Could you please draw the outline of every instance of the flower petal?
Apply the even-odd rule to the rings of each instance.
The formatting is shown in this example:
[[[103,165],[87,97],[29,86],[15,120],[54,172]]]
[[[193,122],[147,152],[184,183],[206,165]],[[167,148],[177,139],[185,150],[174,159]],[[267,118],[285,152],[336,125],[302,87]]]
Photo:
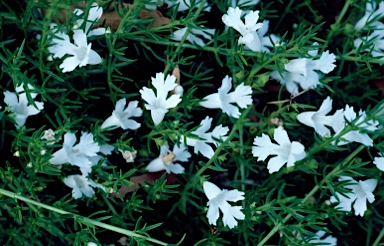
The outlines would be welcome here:
[[[234,190],[226,191],[226,192],[222,194],[222,198],[226,200],[227,201],[236,202],[240,200],[244,200],[244,194],[246,193],[242,192],[239,191],[235,189]]]
[[[206,216],[208,219],[209,224],[216,225],[217,220],[219,217],[219,207],[213,204],[211,204],[208,209],[207,216]]]
[[[67,72],[71,72],[72,71],[78,66],[79,66],[81,61],[76,57],[74,56],[66,58],[60,65],[59,68],[61,68],[63,73]]]
[[[200,105],[206,108],[214,109],[215,108],[221,108],[222,106],[221,101],[219,95],[219,93],[213,93],[203,98],[203,100],[207,100],[205,101],[200,102]]]
[[[112,115],[106,119],[101,126],[101,129],[106,129],[104,128],[113,127],[108,130],[112,130],[118,128],[120,126],[120,122],[118,118],[117,118],[113,115]]]
[[[49,161],[50,163],[54,165],[58,165],[63,164],[69,162],[67,155],[64,149],[63,148],[53,153],[52,157]]]
[[[212,183],[208,181],[205,181],[203,184],[203,189],[205,194],[209,200],[211,200],[217,196],[221,191],[221,189],[219,187]]]
[[[18,103],[19,105],[18,99],[15,93],[9,92],[10,91],[5,91],[4,94],[5,98],[4,96],[4,101],[8,106],[12,106],[13,108],[17,107]]]
[[[166,165],[166,170],[168,174],[172,173],[176,174],[180,174],[184,173],[185,168],[181,165],[179,164],[175,164],[171,163],[168,165],[164,164]]]
[[[100,64],[102,62],[102,58],[101,57],[98,53],[91,49],[88,54],[88,59],[87,64],[93,65]]]
[[[160,108],[158,109],[152,109],[151,112],[151,116],[153,120],[155,125],[156,125],[160,124],[163,120],[165,116],[165,114],[169,111],[166,109]]]
[[[162,161],[163,160],[159,157],[155,159],[150,162],[145,169],[149,171],[150,172],[156,172],[161,171],[166,169],[165,166],[166,164]]]
[[[123,130],[128,130],[126,129],[135,130],[139,128],[140,128],[141,124],[135,121],[136,120],[129,119],[127,119],[122,122],[121,121],[121,126]]]

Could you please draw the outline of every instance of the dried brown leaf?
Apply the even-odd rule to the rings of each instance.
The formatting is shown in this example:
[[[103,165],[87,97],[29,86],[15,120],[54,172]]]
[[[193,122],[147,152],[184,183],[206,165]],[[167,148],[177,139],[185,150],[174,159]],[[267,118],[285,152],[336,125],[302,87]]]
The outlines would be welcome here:
[[[159,172],[147,173],[142,175],[136,176],[131,177],[130,180],[133,184],[130,186],[122,186],[119,190],[123,198],[127,193],[132,192],[136,189],[140,188],[140,184],[142,186],[146,185],[146,183],[152,183],[163,175],[165,171],[161,171]],[[166,184],[174,184],[176,181],[176,175],[172,173],[171,174],[167,174],[166,178],[167,180]],[[114,192],[110,196],[117,198],[119,197],[118,193]]]

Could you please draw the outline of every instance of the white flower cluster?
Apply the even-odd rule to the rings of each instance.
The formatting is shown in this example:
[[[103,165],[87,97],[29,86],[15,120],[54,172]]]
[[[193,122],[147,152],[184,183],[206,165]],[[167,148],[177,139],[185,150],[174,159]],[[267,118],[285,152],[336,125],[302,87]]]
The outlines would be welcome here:
[[[83,175],[71,175],[64,179],[65,184],[73,189],[72,194],[75,199],[81,198],[82,193],[88,197],[92,197],[94,193],[93,189],[90,187],[97,187],[102,188],[105,192],[105,188],[101,184],[96,185],[93,181],[88,178],[88,174],[90,174],[93,166],[97,165],[104,156],[97,154],[99,152],[105,155],[111,154],[114,146],[106,145],[100,145],[94,141],[92,133],[82,132],[79,143],[76,144],[76,135],[72,133],[65,133],[64,138],[63,147],[59,150],[53,153],[50,163],[54,165],[60,165],[68,163],[75,166],[78,166],[82,174]]]
[[[97,3],[93,3],[88,13],[86,21],[85,19],[77,19],[75,28],[78,28],[84,25],[84,29],[73,29],[73,36],[72,36],[74,43],[71,42],[69,36],[60,30],[61,27],[54,24],[51,25],[52,37],[48,50],[53,56],[53,58],[62,58],[66,55],[70,55],[62,63],[59,67],[61,68],[63,73],[72,71],[77,67],[87,66],[88,64],[93,65],[99,64],[103,61],[98,53],[91,49],[92,43],[88,43],[87,37],[105,34],[105,28],[97,28],[92,31],[92,27],[95,21],[99,20],[103,12],[102,8],[97,5]],[[75,9],[74,14],[79,16],[80,18],[84,15],[83,10]]]
[[[347,125],[353,124],[359,128],[358,130],[352,130],[342,135],[337,143],[338,146],[347,144],[351,142],[356,142],[361,143],[367,146],[373,146],[373,141],[366,132],[372,132],[378,129],[379,122],[372,120],[364,122],[367,114],[363,111],[361,109],[357,115],[352,106],[346,105],[345,109],[339,109],[332,115],[327,115],[332,109],[332,100],[328,96],[323,102],[318,111],[310,111],[301,113],[297,115],[297,120],[303,124],[313,128],[321,137],[331,137],[331,132],[328,127],[333,129],[335,135],[339,135]]]
[[[345,109],[339,109],[332,115],[328,115],[332,110],[332,99],[328,96],[323,102],[318,111],[309,111],[301,113],[297,115],[297,120],[303,124],[308,126],[314,128],[315,132],[322,137],[331,137],[331,132],[330,127],[334,131],[334,135],[339,137],[337,142],[334,141],[333,144],[344,145],[353,142],[357,142],[369,146],[373,146],[373,141],[367,133],[377,131],[378,129],[379,122],[374,120],[366,120],[366,112],[360,110],[358,114],[354,111],[353,107],[346,105]],[[353,207],[355,211],[355,215],[363,216],[365,211],[367,210],[366,201],[367,199],[371,204],[374,200],[373,192],[378,182],[375,178],[357,182],[352,177],[342,176],[338,181],[346,181],[350,182],[343,188],[351,189],[351,192],[347,194],[347,197],[336,192],[337,197],[332,196],[330,200],[332,203],[339,202],[336,208],[345,211],[351,211],[352,203],[354,203]],[[375,157],[374,162],[378,169],[384,171],[384,159],[379,152],[380,157]],[[341,135],[344,129],[350,125],[351,125],[358,129],[353,129],[345,132]]]
[[[103,60],[98,53],[91,49],[92,43],[87,42],[89,37],[105,34],[105,28],[100,27],[93,29],[94,24],[100,19],[104,10],[94,2],[86,15],[82,10],[75,9],[73,13],[76,17],[76,23],[69,35],[62,31],[62,26],[52,24],[50,28],[51,32],[49,51],[54,58],[64,59],[60,66],[63,73],[72,71],[77,67],[100,64]],[[90,177],[93,166],[107,164],[102,160],[113,151],[114,147],[110,145],[101,145],[95,141],[92,133],[82,132],[78,144],[75,133],[65,133],[62,148],[53,153],[49,163],[56,165],[70,164],[78,167],[81,173],[64,178],[63,182],[72,189],[72,198],[91,197],[95,194],[94,188],[106,190],[103,185],[95,183]],[[303,124],[313,128],[322,138],[340,135],[350,125],[356,127],[341,136],[334,144],[338,146],[356,142],[369,146],[374,146],[369,133],[378,130],[378,122],[372,120],[366,121],[366,112],[360,110],[357,114],[349,104],[332,115],[328,115],[332,110],[332,100],[328,96],[317,111],[307,111],[297,115],[297,120]],[[168,173],[183,174],[186,169],[179,163],[186,162],[192,157],[186,146],[193,146],[195,154],[201,153],[205,158],[212,158],[221,141],[225,141],[229,130],[228,126],[212,125],[212,117],[206,116],[195,130],[181,137],[180,142],[175,143],[172,150],[167,143],[160,147],[160,154],[145,167],[148,172],[164,171]],[[271,34],[267,36],[269,25],[268,19],[259,24],[259,11],[248,11],[244,16],[241,7],[257,4],[260,0],[228,0],[229,10],[221,17],[224,24],[240,33],[238,45],[244,44],[246,49],[256,52],[271,52],[280,41],[278,36]],[[318,87],[322,76],[331,72],[335,69],[336,56],[327,50],[318,55],[318,50],[311,50],[305,58],[292,59],[285,65],[282,73],[276,70],[271,72],[270,76],[284,85],[292,95],[298,95],[300,88],[306,90]],[[281,125],[274,130],[273,139],[276,143],[266,134],[255,137],[252,148],[252,154],[259,161],[264,161],[269,157],[267,168],[270,173],[278,172],[285,164],[290,167],[306,157],[305,147],[299,141],[291,141],[286,130]],[[183,88],[176,82],[176,76],[158,73],[151,80],[152,88],[144,87],[139,91],[146,110],[150,111],[151,119],[156,127],[161,124],[170,110],[175,110],[182,101]],[[242,110],[252,105],[252,87],[243,83],[232,83],[232,78],[226,74],[218,91],[203,98],[199,106],[211,109],[219,109],[230,117],[239,120]],[[232,206],[227,202],[236,202],[244,199],[244,191],[222,189],[207,180],[203,184],[203,189],[209,201],[207,217],[210,224],[216,225],[221,210],[223,224],[232,229],[238,224],[237,220],[242,220],[246,217],[241,210],[243,206]],[[344,187],[351,191],[347,197],[339,193],[330,198],[330,202],[339,202],[336,208],[350,212],[353,206],[356,215],[365,215],[367,199],[371,204],[374,200],[373,192],[378,182],[375,178],[357,182],[352,178],[343,176],[339,180],[350,182]],[[37,95],[33,86],[29,84],[16,87],[16,94],[8,91],[4,92],[7,109],[15,114],[16,128],[23,127],[28,116],[37,115],[44,107],[44,103],[36,101],[31,102]],[[142,124],[131,118],[143,116],[138,100],[127,102],[126,97],[118,100],[112,113],[101,125],[100,130],[111,131],[120,127],[124,130],[138,130]],[[384,2],[380,2],[377,11],[374,3],[367,4],[365,16],[356,23],[355,30],[359,31],[372,26],[377,28],[368,38],[355,40],[356,47],[373,40],[375,47],[372,56],[380,56],[384,47],[384,24],[378,21],[384,14]],[[186,40],[201,47],[205,46],[203,39],[211,40],[216,30],[199,26],[191,28]],[[197,7],[200,2],[186,0],[164,1],[170,6],[175,5],[178,12]],[[330,236],[321,240],[325,233],[321,231],[309,242],[313,243],[324,242],[336,245],[336,240]],[[174,32],[169,38],[180,41],[187,31],[187,26]],[[137,152],[119,150],[127,162],[133,162]],[[52,144],[56,141],[54,131],[46,131],[42,139],[47,140],[47,144]],[[372,161],[380,170],[384,171],[384,158],[382,153]],[[203,9],[208,12],[211,8],[206,4]]]
[[[324,51],[318,59],[308,58],[300,58],[291,60],[286,64],[282,73],[276,70],[270,73],[271,77],[286,86],[287,90],[293,95],[297,95],[299,92],[299,85],[303,90],[314,89],[319,85],[322,74],[328,74],[336,67],[335,62],[336,56],[328,51]],[[244,16],[245,22],[241,21],[242,11],[238,6],[237,8],[229,7],[227,14],[223,15],[222,20],[225,25],[233,28],[241,34],[241,36],[238,41],[238,45],[243,44],[250,50],[258,52],[270,52],[271,47],[272,48],[280,42],[280,38],[273,34],[266,36],[269,25],[269,21],[265,20],[261,23],[257,23],[259,16],[259,11],[250,11]],[[317,49],[312,51],[308,52],[308,56],[315,57],[319,54]]]
[[[260,51],[270,52],[269,48],[275,47],[273,46],[278,43],[280,39],[275,35],[265,36],[268,30],[269,21],[263,21],[263,23],[257,23],[259,16],[259,11],[251,11],[245,15],[245,24],[241,19],[242,14],[242,10],[238,7],[235,8],[231,7],[228,10],[227,14],[222,16],[222,20],[225,25],[233,28],[241,34],[241,36],[238,41],[238,45],[243,44],[249,49],[253,51],[262,52]]]

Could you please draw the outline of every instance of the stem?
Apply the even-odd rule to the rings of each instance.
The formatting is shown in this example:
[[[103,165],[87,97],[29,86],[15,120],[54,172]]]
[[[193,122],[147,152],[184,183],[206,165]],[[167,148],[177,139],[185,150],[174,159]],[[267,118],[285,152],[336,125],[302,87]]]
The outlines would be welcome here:
[[[384,61],[380,59],[365,59],[367,60],[361,59],[364,57],[348,56],[340,55],[335,57],[339,60],[355,61],[358,62],[366,62],[380,64],[384,64]]]
[[[240,162],[240,169],[241,183],[242,181],[241,188],[243,190],[245,190],[245,183],[244,185],[245,177],[245,168],[243,162]],[[243,147],[244,143],[243,142],[243,126],[239,123],[238,122],[239,127],[238,125],[239,133],[239,137],[240,147]],[[240,156],[243,156],[244,154],[244,149],[242,148],[240,148]],[[245,204],[245,200],[243,200],[243,207]]]
[[[349,162],[361,151],[366,147],[363,145],[361,145],[353,152],[342,162],[337,166],[320,181],[305,197],[300,203],[299,205],[302,205],[316,193],[322,186],[325,183],[329,180],[339,172],[342,166],[343,166]],[[265,244],[276,232],[278,232],[293,215],[294,214],[288,214],[283,220],[282,222],[277,223],[274,227],[257,246],[261,246]],[[382,232],[384,236],[384,227]],[[381,236],[379,235],[378,239]]]
[[[332,37],[334,33],[333,29],[334,30],[339,30],[339,28],[338,28],[348,9],[350,5],[353,1],[354,0],[347,0],[344,5],[343,8],[337,18],[336,21],[332,26],[336,27],[334,28],[332,28],[327,37],[324,47],[328,47],[329,42]]]
[[[167,63],[163,73],[166,74],[167,74],[172,65],[171,63],[173,63],[174,59],[181,54],[181,52],[182,46],[190,33],[191,28],[189,25],[188,27],[180,42],[179,42],[178,46],[175,51],[173,56],[171,58]],[[203,9],[204,6],[206,2],[206,0],[202,0],[199,6],[192,19],[193,22],[199,17],[200,13]]]
[[[168,244],[153,238],[141,235],[129,230],[124,229],[111,225],[81,216],[67,211],[50,206],[43,203],[32,200],[23,196],[17,194],[0,188],[0,194],[19,200],[23,201],[29,204],[35,205],[54,212],[64,215],[69,215],[73,216],[73,219],[89,224],[91,224],[108,230],[117,232],[131,237],[144,239],[151,242],[156,243],[160,245],[170,245]]]
[[[243,148],[244,144],[243,135],[243,124],[242,126],[241,122],[237,122],[238,126],[239,133],[239,137],[240,151],[239,150],[240,157],[243,157],[244,153],[244,149]],[[241,186],[241,190],[244,191],[245,191],[245,169],[244,162],[237,159],[238,165],[240,165],[240,170]],[[244,241],[247,242],[248,242],[249,238],[247,233],[243,233]],[[242,207],[245,208],[246,206],[246,202],[244,198],[242,201]],[[245,223],[243,223],[243,226],[244,230],[248,230],[245,228],[247,227]]]
[[[380,242],[384,235],[384,227],[383,227],[379,235],[376,239],[372,245],[373,246],[378,246]]]
[[[339,25],[342,20],[344,17],[350,5],[353,1],[354,0],[347,0],[336,20],[335,25]]]
[[[274,31],[279,30],[278,28],[280,25],[282,21],[283,19],[284,21],[284,19],[287,14],[287,13],[291,11],[291,7],[292,5],[295,1],[296,0],[291,0],[288,5],[286,5],[284,13],[279,17],[279,20],[277,24],[275,25],[274,30]]]

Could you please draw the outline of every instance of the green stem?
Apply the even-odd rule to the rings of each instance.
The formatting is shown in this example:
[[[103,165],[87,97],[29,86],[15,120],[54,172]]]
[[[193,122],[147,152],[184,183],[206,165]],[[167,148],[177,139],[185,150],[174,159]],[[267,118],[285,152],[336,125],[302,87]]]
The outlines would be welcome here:
[[[23,201],[29,204],[35,205],[42,208],[49,210],[62,215],[69,215],[73,216],[73,219],[80,221],[81,221],[87,224],[91,224],[108,230],[117,232],[131,237],[144,239],[145,240],[161,245],[170,245],[168,244],[153,238],[141,235],[129,230],[124,229],[111,225],[95,220],[91,219],[60,209],[50,206],[40,202],[36,201],[6,190],[0,188],[0,194],[19,200]]]
[[[187,38],[188,35],[190,34],[191,28],[189,25],[186,31],[178,45],[174,53],[175,55],[172,56],[169,62],[168,60],[167,63],[163,73],[166,74],[167,74],[173,64],[172,64],[175,58],[179,56],[181,53],[182,46]],[[195,13],[193,18],[192,19],[193,23],[199,17],[200,13],[203,9],[206,2],[206,0],[202,0],[199,6],[199,7]]]
[[[238,123],[239,134],[240,152],[240,154],[241,158],[244,154],[244,152],[243,145],[244,147],[243,134],[243,127],[241,123]],[[245,189],[245,183],[244,185],[245,179],[245,168],[243,162],[240,161],[239,163],[240,167],[240,171],[241,183],[242,181],[241,188],[243,192]],[[245,204],[245,200],[243,200],[243,207]]]
[[[373,246],[378,246],[381,240],[384,236],[384,227],[383,227],[379,235],[376,239],[372,245]]]
[[[285,8],[284,12],[279,18],[279,20],[277,24],[275,25],[274,30],[275,31],[280,30],[278,29],[281,23],[285,18],[286,15],[290,12],[291,12],[291,8],[292,4],[296,1],[294,0],[290,0],[289,4],[285,6]]]
[[[342,60],[352,61],[359,62],[366,62],[380,64],[384,64],[384,60],[378,59],[374,59],[376,58],[371,59],[370,57],[362,57],[350,56],[340,55],[335,57],[337,58],[335,59]],[[366,59],[363,59],[364,58]]]
[[[110,202],[107,197],[103,196],[102,197],[104,201],[107,205],[108,207],[115,216],[118,216],[118,213],[117,212]]]
[[[259,71],[272,62],[278,58],[278,56],[275,56],[273,57],[262,64],[261,65],[254,68],[253,68],[245,81],[245,84],[250,84],[251,82],[252,77],[254,77]]]
[[[327,46],[328,47],[329,42],[332,37],[334,33],[333,29],[334,30],[339,30],[339,26],[342,20],[347,12],[349,7],[353,1],[354,0],[347,0],[344,5],[334,24],[332,24],[333,27],[327,36],[327,37],[326,41],[324,45],[324,50]]]
[[[343,166],[349,162],[361,151],[366,147],[363,145],[361,145],[353,152],[342,162],[337,166],[320,181],[305,197],[300,203],[300,205],[302,205],[316,193],[323,185],[325,183],[332,178],[337,175],[337,174]],[[288,214],[283,220],[282,222],[277,223],[274,227],[264,238],[257,246],[261,246],[265,244],[276,232],[278,232],[293,215],[294,214]]]
[[[350,5],[353,1],[354,0],[347,0],[343,7],[343,8],[338,16],[336,20],[335,25],[339,25],[342,20],[344,17]]]

